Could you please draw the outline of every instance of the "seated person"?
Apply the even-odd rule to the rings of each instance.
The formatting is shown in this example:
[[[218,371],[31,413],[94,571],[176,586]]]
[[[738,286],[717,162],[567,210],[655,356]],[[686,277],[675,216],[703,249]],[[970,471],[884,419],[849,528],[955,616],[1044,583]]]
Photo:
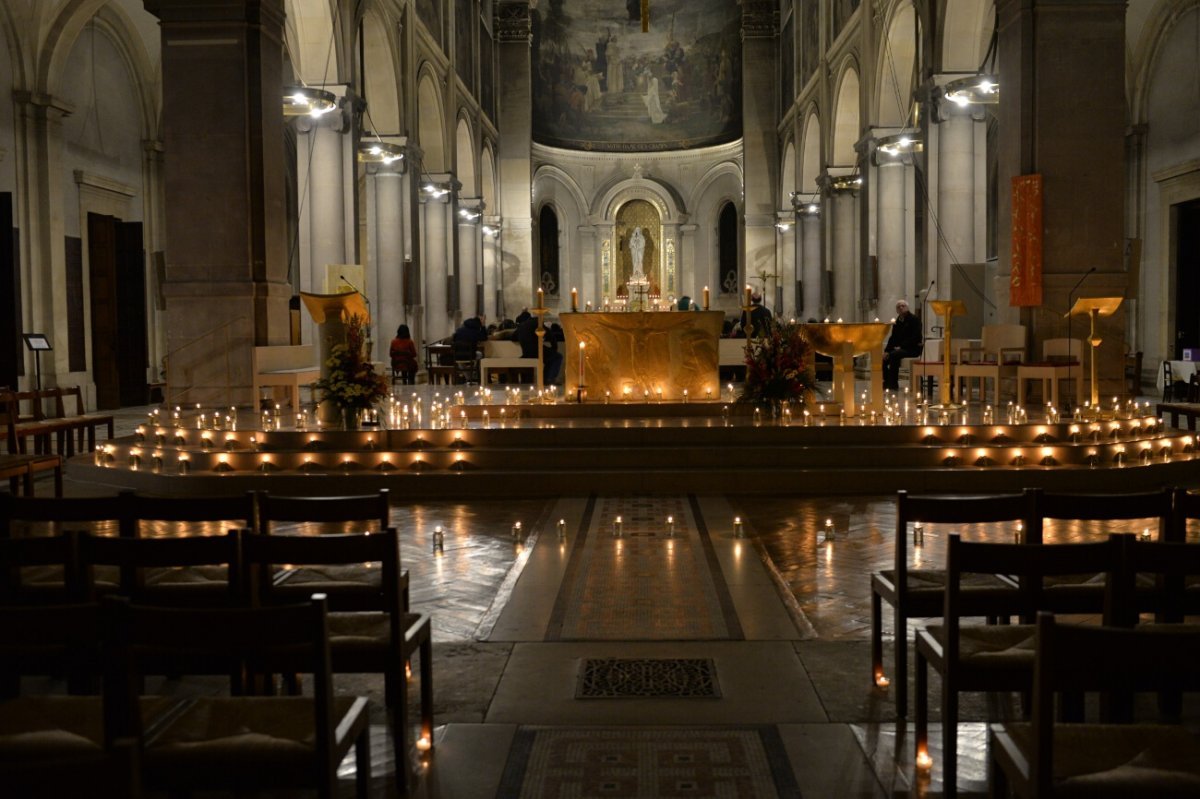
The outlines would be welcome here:
[[[883,369],[883,389],[899,391],[898,378],[902,359],[918,357],[921,353],[923,344],[921,323],[917,317],[910,312],[907,302],[902,299],[896,302],[896,317],[891,334],[885,346]]]
[[[471,317],[464,320],[463,324],[455,330],[452,339],[454,350],[454,357],[456,361],[463,361],[476,360],[482,355],[479,351],[479,344],[487,339],[487,334],[480,320],[476,317]]]
[[[402,383],[406,385],[414,385],[417,368],[417,352],[415,343],[412,339],[409,327],[405,324],[400,324],[397,330],[396,337],[391,341],[389,353],[392,369],[400,378]]]
[[[538,358],[538,340],[536,332],[538,321],[534,316],[529,316],[518,324],[515,337],[522,349],[522,358]],[[556,382],[562,362],[563,357],[552,344],[543,343],[543,382],[547,384]]]

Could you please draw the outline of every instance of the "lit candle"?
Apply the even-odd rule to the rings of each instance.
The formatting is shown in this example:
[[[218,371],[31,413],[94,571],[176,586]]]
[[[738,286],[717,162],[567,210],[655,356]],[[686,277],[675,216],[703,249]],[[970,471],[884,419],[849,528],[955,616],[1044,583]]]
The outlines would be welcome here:
[[[571,288],[571,309],[576,312],[579,310],[578,305],[578,293],[576,288]]]
[[[511,529],[511,533],[513,541],[518,541],[521,539],[522,531],[522,524],[520,521],[516,521],[513,525]]]
[[[437,525],[433,535],[433,549],[434,553],[444,553],[444,531],[442,525]]]
[[[580,340],[579,345],[579,371],[578,384],[581,388],[585,383],[585,354],[586,342]]]
[[[833,541],[836,536],[834,524],[831,518],[826,518],[824,526],[824,539],[826,542]]]
[[[675,531],[675,521],[673,516],[669,515],[666,520],[667,524],[667,533],[668,537],[674,537]]]
[[[613,537],[619,538],[623,536],[623,521],[622,516],[619,515],[615,517],[613,524]]]
[[[744,289],[744,305],[748,307],[751,304],[752,290],[750,286],[746,285]]]
[[[708,286],[703,286],[703,309],[707,311],[710,306],[710,290]]]
[[[735,516],[733,521],[734,537],[739,539],[744,538],[744,526],[740,516]]]
[[[537,308],[540,309],[544,307],[544,291],[540,286],[537,290]]]
[[[565,519],[559,518],[557,525],[557,530],[558,540],[563,541],[566,537],[566,524]]]

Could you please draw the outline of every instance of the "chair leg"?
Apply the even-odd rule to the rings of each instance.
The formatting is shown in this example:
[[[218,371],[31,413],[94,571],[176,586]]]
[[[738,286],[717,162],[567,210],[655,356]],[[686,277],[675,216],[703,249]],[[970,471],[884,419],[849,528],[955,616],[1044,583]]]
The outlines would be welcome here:
[[[882,619],[882,596],[876,592],[872,590],[871,605],[871,675],[873,683],[883,674]]]
[[[409,758],[407,713],[408,699],[408,681],[403,668],[395,681],[396,690],[395,703],[390,709],[392,728],[394,767],[398,793],[402,796],[407,796],[413,786],[413,776],[411,771]]]
[[[1007,799],[1010,795],[1010,787],[1007,773],[993,750],[990,754],[988,761],[988,793],[989,799]]]
[[[433,752],[434,742],[433,682],[432,667],[432,645],[431,634],[427,632],[420,649],[420,690],[421,694],[420,699],[422,722],[422,735],[427,736],[429,744],[429,753]]]
[[[368,799],[370,786],[371,768],[371,762],[369,736],[369,725],[364,725],[363,729],[355,743],[355,753],[356,771],[355,790],[357,799]]]
[[[958,692],[956,687],[943,673],[942,702],[943,757],[943,796],[952,797],[956,795],[957,759]]]
[[[894,612],[895,623],[894,646],[894,656],[895,664],[894,668],[896,692],[896,711],[897,717],[902,719],[907,717],[908,673],[907,648],[907,617],[901,613],[900,609],[897,605]]]

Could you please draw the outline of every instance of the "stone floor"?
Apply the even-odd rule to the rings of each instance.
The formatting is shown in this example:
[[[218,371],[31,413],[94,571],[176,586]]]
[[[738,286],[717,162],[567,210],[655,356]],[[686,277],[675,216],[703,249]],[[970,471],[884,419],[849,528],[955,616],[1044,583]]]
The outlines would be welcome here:
[[[527,795],[503,783],[514,743],[531,727],[587,727],[639,728],[765,725],[776,733],[799,795],[807,797],[927,796],[941,794],[940,775],[914,772],[911,728],[894,723],[892,695],[870,683],[868,573],[890,562],[895,519],[891,497],[816,498],[654,495],[607,498],[599,485],[583,487],[579,495],[549,500],[418,502],[393,507],[392,523],[399,528],[416,610],[431,613],[434,627],[435,751],[423,766],[419,797],[483,797]],[[590,658],[712,660],[718,677],[721,698],[667,698],[647,696],[609,700],[575,699],[578,662]],[[546,635],[557,615],[572,614],[570,601],[592,603],[578,613],[645,613],[657,623],[684,624],[690,608],[736,619],[736,628],[695,635],[658,634],[639,641],[604,640],[603,628],[582,626],[583,635]],[[959,767],[959,792],[982,794],[986,788],[985,718],[1012,714],[1012,702],[987,701],[980,695],[963,703]],[[373,726],[374,796],[395,795],[386,724]],[[605,568],[607,585],[591,585],[588,597],[564,600],[563,587],[581,579],[584,546],[590,547],[586,569]],[[367,694],[381,710],[382,679],[369,677],[338,677],[339,690]],[[690,606],[673,605],[674,594],[696,597],[693,581],[707,569],[714,587]],[[939,563],[945,534],[931,529],[917,557]],[[603,507],[636,508],[619,540]],[[109,487],[75,481],[67,470],[67,495],[105,494]],[[144,408],[119,413],[118,437],[146,418]],[[432,531],[439,523],[447,531],[444,555],[432,552]],[[1048,534],[1068,541],[1095,531],[1066,526]],[[678,514],[678,538],[667,538],[662,523],[668,513]],[[834,523],[836,541],[818,542],[827,518]],[[659,566],[634,552],[647,547],[664,558]],[[937,725],[931,732],[932,755],[939,762]],[[742,517],[745,537],[735,537],[733,517]],[[771,795],[750,788],[727,796]],[[556,534],[559,518],[567,524],[565,541]],[[981,534],[1006,537],[1012,532],[994,528]],[[515,521],[523,522],[521,538],[511,535]],[[675,568],[686,557],[696,568]]]

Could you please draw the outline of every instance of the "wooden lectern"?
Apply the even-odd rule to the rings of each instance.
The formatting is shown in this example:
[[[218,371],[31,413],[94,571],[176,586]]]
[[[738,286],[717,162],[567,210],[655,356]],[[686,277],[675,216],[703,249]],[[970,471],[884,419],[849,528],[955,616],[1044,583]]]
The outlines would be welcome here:
[[[356,291],[335,294],[318,294],[301,292],[302,301],[316,324],[318,331],[318,346],[320,373],[323,380],[329,376],[328,360],[333,346],[346,341],[346,324],[352,316],[359,316],[369,325],[369,316],[363,295]],[[340,420],[339,410],[330,402],[322,401],[318,407],[317,417],[324,424],[337,424]]]
[[[964,302],[960,300],[934,300],[927,303],[935,314],[943,317],[944,338],[942,358],[943,363],[942,378],[939,388],[939,404],[933,407],[940,410],[952,410],[959,407],[951,402],[952,370],[952,320],[954,316],[967,314]]]
[[[1103,340],[1097,335],[1097,321],[1099,317],[1110,316],[1115,313],[1124,299],[1121,297],[1105,297],[1101,298],[1078,298],[1067,315],[1087,315],[1090,320],[1090,331],[1088,340],[1091,345],[1090,374],[1091,386],[1090,398],[1092,406],[1098,414],[1100,408],[1096,358],[1098,349]]]

